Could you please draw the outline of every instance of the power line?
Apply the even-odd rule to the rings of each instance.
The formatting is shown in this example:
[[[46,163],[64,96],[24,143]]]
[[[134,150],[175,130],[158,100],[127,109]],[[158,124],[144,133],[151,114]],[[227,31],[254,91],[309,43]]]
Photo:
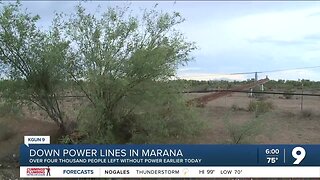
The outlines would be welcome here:
[[[304,67],[298,68],[284,69],[277,70],[265,71],[263,73],[277,72],[288,71],[294,70],[309,69],[320,68],[320,66],[311,66],[309,67]]]
[[[262,73],[264,72],[262,71],[258,71],[254,72],[247,72],[235,73],[225,74],[228,75],[238,75],[249,74]]]
[[[278,72],[289,71],[294,70],[309,69],[320,68],[320,66],[310,66],[308,67],[291,68],[285,69],[269,70],[265,71],[247,72],[233,73],[229,74],[231,75],[246,74],[262,73],[269,73]]]
[[[308,67],[301,67],[295,68],[279,69],[273,70],[257,71],[246,72],[230,73],[210,73],[197,75],[181,76],[182,78],[187,77],[198,77],[211,76],[215,76],[232,75],[242,75],[247,74],[264,73],[269,73],[280,72],[296,70],[309,69],[311,69],[320,68],[320,66],[310,66]]]

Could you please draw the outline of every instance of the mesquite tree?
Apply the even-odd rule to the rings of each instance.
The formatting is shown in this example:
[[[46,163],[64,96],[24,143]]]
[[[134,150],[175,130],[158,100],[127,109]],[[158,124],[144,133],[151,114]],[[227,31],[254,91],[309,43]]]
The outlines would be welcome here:
[[[6,88],[10,98],[13,98],[21,102],[31,102],[43,109],[54,122],[60,127],[63,132],[65,131],[64,118],[58,99],[59,93],[61,93],[60,85],[65,81],[66,74],[63,67],[65,63],[66,53],[68,49],[69,43],[60,38],[58,27],[57,19],[53,20],[53,25],[50,30],[45,32],[40,30],[36,24],[40,18],[38,15],[34,16],[22,10],[20,2],[3,6],[0,12],[0,62],[2,67],[6,72],[5,77],[15,82],[9,87]]]
[[[73,55],[72,61],[68,62],[70,69],[74,70],[71,74],[75,81],[84,81],[85,83],[78,82],[79,88],[87,97],[91,103],[86,109],[90,115],[83,117],[86,131],[97,141],[123,143],[128,142],[135,135],[140,134],[142,140],[137,142],[145,142],[145,137],[172,136],[184,131],[180,128],[190,129],[191,125],[185,122],[191,117],[189,111],[178,92],[169,81],[174,76],[179,65],[183,65],[192,59],[189,55],[191,51],[195,49],[194,43],[186,41],[185,36],[174,28],[184,20],[178,12],[168,13],[159,12],[154,9],[144,11],[141,16],[132,16],[127,8],[108,8],[103,14],[88,14],[82,6],[77,6],[77,11],[66,21],[63,29],[64,35],[73,45],[70,49]],[[100,136],[103,140],[97,140]]]
[[[64,129],[65,116],[61,110],[58,98],[62,92],[61,83],[76,84],[75,93],[81,92],[86,98],[79,117],[80,130],[90,136],[87,142],[93,143],[164,142],[163,138],[170,138],[194,132],[197,122],[192,121],[192,112],[185,102],[177,87],[169,80],[175,76],[177,68],[191,60],[190,53],[196,48],[193,42],[188,42],[184,36],[175,27],[184,21],[178,12],[166,13],[154,9],[150,10],[145,10],[136,16],[132,15],[128,7],[111,7],[101,14],[90,14],[80,5],[70,14],[61,14],[56,16],[49,30],[41,30],[37,25],[40,16],[33,16],[21,10],[21,5],[17,4],[4,6],[1,11],[0,18],[0,61],[7,77],[13,80],[16,87],[11,88],[16,99],[32,102],[47,112],[51,119]]]

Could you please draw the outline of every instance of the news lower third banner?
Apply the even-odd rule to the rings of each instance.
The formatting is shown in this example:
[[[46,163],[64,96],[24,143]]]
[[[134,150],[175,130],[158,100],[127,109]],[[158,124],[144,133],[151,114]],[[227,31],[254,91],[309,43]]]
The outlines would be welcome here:
[[[25,144],[20,146],[20,177],[44,178],[61,177],[63,178],[72,177],[82,178],[87,177],[104,178],[108,177],[123,178],[137,177],[139,178],[184,177],[188,178],[233,177],[311,177],[315,178],[320,177],[320,145],[89,145],[85,144],[77,145],[62,145],[50,144],[50,137],[33,137],[25,137]]]

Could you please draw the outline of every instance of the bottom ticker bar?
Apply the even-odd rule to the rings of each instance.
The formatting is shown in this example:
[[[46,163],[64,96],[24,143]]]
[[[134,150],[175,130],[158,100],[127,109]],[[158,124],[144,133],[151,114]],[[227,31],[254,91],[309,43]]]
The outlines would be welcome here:
[[[54,177],[67,178],[83,178],[87,177],[98,178],[167,178],[171,177],[176,178],[279,178],[283,177],[298,178],[320,178],[320,167],[189,167],[191,166],[185,167],[94,167],[90,166],[86,167],[76,167],[53,166],[47,167],[43,166],[39,167],[31,166],[20,166],[20,178],[50,178]]]

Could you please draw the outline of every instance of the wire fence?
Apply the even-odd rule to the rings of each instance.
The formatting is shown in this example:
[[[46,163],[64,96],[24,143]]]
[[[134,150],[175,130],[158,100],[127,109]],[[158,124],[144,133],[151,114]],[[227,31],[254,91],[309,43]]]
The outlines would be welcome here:
[[[286,92],[282,92],[264,91],[257,91],[239,90],[226,90],[228,89],[223,90],[219,89],[220,90],[205,90],[187,91],[186,91],[181,92],[185,94],[192,93],[206,93],[223,92],[239,93],[243,93],[250,94],[248,93],[257,94],[267,94],[284,95],[291,95],[296,96],[294,95],[301,96],[320,96],[320,94],[310,93],[300,93]],[[55,97],[59,98],[85,98],[88,96],[82,95],[62,95],[58,96]],[[4,98],[4,97],[0,95],[0,98]]]
[[[250,94],[248,93],[257,94],[269,94],[286,95],[290,95],[309,96],[320,96],[320,94],[308,93],[298,93],[284,92],[280,92],[264,91],[256,91],[240,90],[203,90],[199,91],[185,91],[182,93],[205,93],[220,92],[224,92],[241,93],[245,93]]]
[[[204,96],[205,94],[209,95],[211,93],[212,95],[216,94],[214,93],[225,94],[225,95],[210,101],[207,104],[208,108],[219,107],[224,107],[228,108],[233,107],[239,107],[243,109],[247,109],[252,101],[266,100],[273,104],[275,108],[275,110],[283,112],[289,112],[308,111],[316,113],[320,112],[320,106],[318,106],[320,99],[320,95],[318,91],[314,91],[314,94],[312,91],[290,92],[268,91],[259,91],[243,90],[215,89],[213,90],[189,91],[185,91],[184,93],[191,98],[198,98]]]

